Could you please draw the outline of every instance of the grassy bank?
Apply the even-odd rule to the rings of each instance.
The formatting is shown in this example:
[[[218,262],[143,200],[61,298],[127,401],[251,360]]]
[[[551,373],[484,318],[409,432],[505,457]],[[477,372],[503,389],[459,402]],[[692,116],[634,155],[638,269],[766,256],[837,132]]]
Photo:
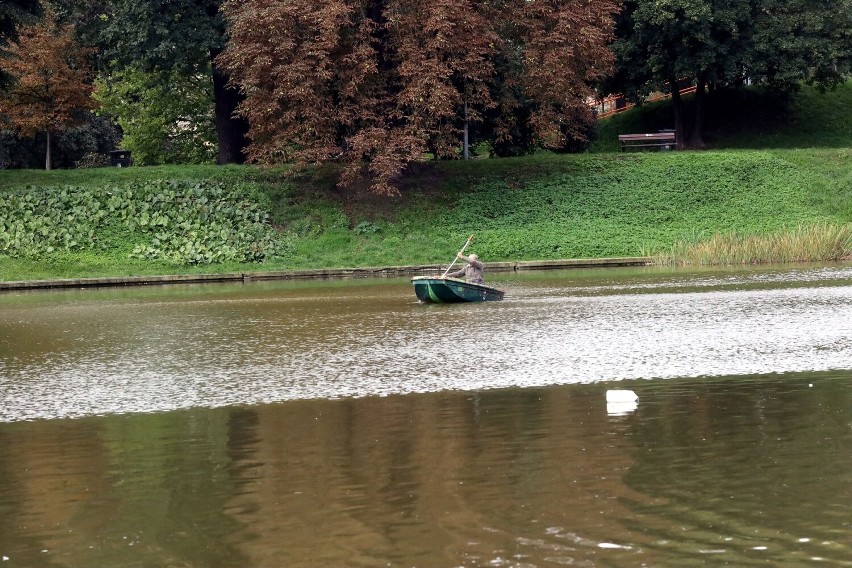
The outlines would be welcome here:
[[[27,193],[42,201],[5,210],[0,225],[9,234],[12,221],[41,218],[31,238],[18,230],[16,246],[0,234],[0,280],[65,277],[227,272],[305,268],[372,266],[447,262],[471,232],[476,235],[472,249],[488,261],[651,255],[676,251],[726,235],[749,236],[791,234],[811,226],[842,227],[852,221],[852,136],[844,119],[836,121],[827,145],[796,149],[776,142],[777,148],[750,149],[731,143],[731,148],[699,152],[619,153],[602,151],[580,155],[539,155],[521,158],[419,164],[406,179],[398,198],[377,197],[359,188],[335,189],[332,166],[288,176],[285,170],[251,167],[178,167],[51,171],[0,171],[0,200],[7,205]],[[609,121],[602,125],[601,141],[629,128]],[[210,203],[176,198],[163,187],[179,195],[208,192]],[[87,208],[103,212],[88,222],[78,202],[82,199]],[[852,90],[849,84],[833,95],[843,102]]]

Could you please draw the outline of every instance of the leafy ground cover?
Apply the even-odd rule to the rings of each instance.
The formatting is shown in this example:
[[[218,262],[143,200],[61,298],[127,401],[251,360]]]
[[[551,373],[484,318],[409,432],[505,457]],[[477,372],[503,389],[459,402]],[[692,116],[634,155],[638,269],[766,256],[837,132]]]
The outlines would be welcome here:
[[[36,261],[49,260],[54,253],[70,255],[80,252],[104,251],[107,255],[126,254],[126,258],[149,260],[176,265],[217,264],[228,262],[262,262],[271,257],[286,255],[286,237],[271,227],[268,214],[253,197],[251,189],[207,180],[155,180],[94,187],[61,186],[29,188],[7,191],[0,205],[0,253],[10,257]]]
[[[599,151],[578,155],[541,154],[522,158],[423,163],[409,173],[398,197],[378,197],[361,188],[336,189],[333,165],[289,175],[285,170],[246,166],[139,167],[62,171],[0,171],[0,280],[111,275],[227,272],[297,268],[376,266],[448,262],[470,233],[476,234],[472,249],[490,261],[649,255],[672,252],[682,244],[713,240],[715,235],[776,235],[818,225],[839,227],[852,222],[852,146],[848,119],[823,120],[814,133],[776,123],[769,147],[748,148],[749,135],[725,134],[727,142],[710,151],[628,153]],[[626,126],[603,123],[599,145]],[[852,91],[849,84],[829,96],[845,102]],[[800,145],[777,142],[798,137]],[[798,101],[787,112],[802,112]],[[784,113],[784,124],[797,122]],[[823,112],[835,107],[824,101]],[[659,112],[645,107],[639,113]]]

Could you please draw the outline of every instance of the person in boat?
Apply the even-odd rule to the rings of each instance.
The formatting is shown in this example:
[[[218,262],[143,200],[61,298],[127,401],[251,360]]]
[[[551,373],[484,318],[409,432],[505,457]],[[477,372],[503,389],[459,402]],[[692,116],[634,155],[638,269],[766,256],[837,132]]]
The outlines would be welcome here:
[[[462,269],[446,274],[447,277],[459,278],[463,276],[467,282],[471,283],[480,284],[484,284],[484,266],[475,253],[465,257],[460,251],[456,257],[468,263]]]

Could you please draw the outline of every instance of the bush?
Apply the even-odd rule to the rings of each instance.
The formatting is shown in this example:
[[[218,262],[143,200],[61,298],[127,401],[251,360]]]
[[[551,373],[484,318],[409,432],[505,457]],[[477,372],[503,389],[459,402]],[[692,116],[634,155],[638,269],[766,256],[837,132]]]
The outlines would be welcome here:
[[[83,124],[57,133],[52,138],[52,168],[73,168],[86,154],[93,153],[105,154],[116,147],[121,135],[109,118],[96,116],[90,113],[86,113],[82,116]],[[11,169],[43,169],[45,165],[45,152],[46,136],[42,133],[32,137],[22,137],[11,130],[1,130],[0,135],[0,167]]]
[[[47,188],[29,188],[8,193],[0,202],[0,253],[15,258],[41,259],[57,252],[73,252],[96,249],[122,250],[131,258],[161,261],[176,265],[188,265],[233,262],[260,262],[289,254],[291,247],[286,236],[278,234],[270,225],[268,214],[260,208],[250,191],[243,188],[229,188],[219,183],[204,181],[170,181],[156,180],[108,187],[98,190],[75,187]]]
[[[109,156],[105,154],[100,154],[91,152],[86,154],[79,160],[75,163],[75,167],[80,169],[97,168],[108,167],[112,164]]]

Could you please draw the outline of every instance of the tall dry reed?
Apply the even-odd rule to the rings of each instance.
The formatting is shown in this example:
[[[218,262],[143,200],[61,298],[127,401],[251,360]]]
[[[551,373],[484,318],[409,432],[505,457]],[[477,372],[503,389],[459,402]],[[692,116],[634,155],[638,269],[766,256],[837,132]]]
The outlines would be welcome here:
[[[718,233],[706,240],[693,242],[680,242],[674,245],[670,251],[656,255],[657,262],[664,264],[687,265],[691,264],[712,265],[836,261],[852,258],[852,224],[815,223],[782,230],[765,235],[744,234],[736,232]]]

